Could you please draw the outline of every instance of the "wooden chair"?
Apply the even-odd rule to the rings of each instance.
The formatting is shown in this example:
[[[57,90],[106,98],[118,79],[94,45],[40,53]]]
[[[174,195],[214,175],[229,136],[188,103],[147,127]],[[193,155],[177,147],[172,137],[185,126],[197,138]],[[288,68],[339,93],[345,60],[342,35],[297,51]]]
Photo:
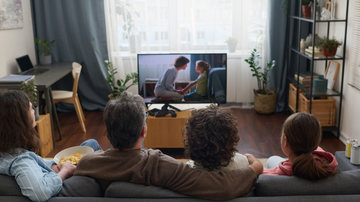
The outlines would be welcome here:
[[[74,78],[73,89],[72,91],[57,90],[53,90],[52,92],[53,98],[54,103],[61,102],[69,103],[73,104],[80,123],[82,131],[86,133],[85,122],[85,118],[78,96],[77,92],[78,88],[78,84],[82,66],[78,63],[77,62],[73,62],[72,64],[73,68],[72,70],[72,74]],[[41,98],[45,99],[44,94]]]

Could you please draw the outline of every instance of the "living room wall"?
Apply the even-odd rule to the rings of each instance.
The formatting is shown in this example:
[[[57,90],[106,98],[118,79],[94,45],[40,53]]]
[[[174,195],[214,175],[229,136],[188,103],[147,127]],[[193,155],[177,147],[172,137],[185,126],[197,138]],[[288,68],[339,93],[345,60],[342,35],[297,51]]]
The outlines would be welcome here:
[[[16,72],[20,71],[16,62],[15,59],[20,56],[28,54],[31,60],[34,65],[36,64],[36,59],[34,41],[33,32],[33,28],[31,12],[30,1],[22,1],[22,10],[23,14],[24,26],[18,29],[0,30],[0,78],[12,73],[16,73]]]
[[[352,32],[354,28],[353,25],[354,13],[355,1],[349,0],[349,13],[348,15],[349,19],[347,33],[347,42],[345,68],[344,82],[343,91],[344,93],[342,106],[341,129],[341,140],[344,142],[348,138],[352,138],[360,140],[360,126],[359,122],[360,108],[359,101],[360,103],[360,91],[348,85],[348,81],[350,80],[351,72],[352,68],[350,62],[350,57],[359,57],[357,56],[353,56],[351,53],[353,46],[359,46],[352,39]],[[337,10],[341,16],[342,16],[346,9],[344,4],[346,4],[345,2],[338,5]],[[335,27],[335,31],[336,35],[343,36],[343,32],[339,30],[343,30],[343,27]],[[336,79],[339,81],[340,78]]]

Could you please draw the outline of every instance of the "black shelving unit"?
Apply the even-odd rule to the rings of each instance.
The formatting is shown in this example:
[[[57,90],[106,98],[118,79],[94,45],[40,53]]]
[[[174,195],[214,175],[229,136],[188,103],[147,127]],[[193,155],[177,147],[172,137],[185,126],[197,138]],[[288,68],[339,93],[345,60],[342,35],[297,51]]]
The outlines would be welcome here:
[[[314,4],[312,16],[311,18],[306,18],[302,17],[301,6],[301,0],[289,0],[289,8],[287,32],[287,43],[288,55],[286,72],[287,78],[287,92],[289,92],[289,83],[295,83],[297,87],[297,92],[301,89],[309,96],[309,113],[311,113],[312,105],[312,97],[321,97],[325,94],[313,94],[313,86],[314,66],[316,61],[325,61],[325,70],[327,67],[329,60],[338,60],[342,61],[341,82],[340,92],[333,90],[327,90],[326,96],[340,97],[339,98],[338,122],[337,126],[331,127],[323,127],[323,131],[337,131],[337,138],[340,138],[340,126],[343,91],[343,86],[344,72],[346,53],[346,44],[349,0],[346,1],[346,15],[344,19],[319,20],[321,16],[316,16],[316,4]],[[301,36],[305,36],[306,34],[312,33],[312,44],[315,44],[316,27],[318,23],[327,23],[327,36],[329,39],[329,32],[331,23],[345,23],[343,47],[343,55],[341,56],[336,55],[333,57],[315,56],[313,51],[311,56],[300,52],[300,42]],[[289,74],[291,68],[295,69],[295,73],[300,74],[301,68],[305,67],[307,71],[311,71],[311,80],[310,89],[305,87],[299,83],[299,79],[295,80],[292,73]],[[298,93],[296,93],[296,112],[298,105]],[[290,107],[287,107],[290,112],[295,113]]]

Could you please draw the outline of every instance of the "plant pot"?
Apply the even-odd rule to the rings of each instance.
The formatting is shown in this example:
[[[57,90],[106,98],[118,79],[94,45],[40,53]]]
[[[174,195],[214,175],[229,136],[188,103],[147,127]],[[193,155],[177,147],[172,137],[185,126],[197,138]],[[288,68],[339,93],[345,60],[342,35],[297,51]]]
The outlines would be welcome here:
[[[307,5],[302,5],[302,9],[303,17],[306,18],[310,18],[311,16],[311,7],[310,7]]]
[[[325,46],[322,48],[322,52],[325,57],[332,57],[336,55],[337,49],[338,46],[337,46],[330,51],[327,51],[327,46]]]
[[[236,43],[234,44],[228,44],[229,52],[235,52],[237,44]]]
[[[52,62],[51,55],[47,55],[47,56],[40,55],[39,57],[40,61],[40,64],[43,65],[50,65]]]
[[[133,35],[129,36],[129,44],[130,52],[133,53],[137,53],[141,52],[141,48],[142,40],[141,35]]]
[[[257,113],[262,114],[270,114],[276,111],[276,106],[278,87],[275,92],[272,90],[265,90],[266,92],[266,94],[259,94],[258,91],[260,90],[255,90],[254,88],[254,95],[255,93],[254,100],[254,108]]]

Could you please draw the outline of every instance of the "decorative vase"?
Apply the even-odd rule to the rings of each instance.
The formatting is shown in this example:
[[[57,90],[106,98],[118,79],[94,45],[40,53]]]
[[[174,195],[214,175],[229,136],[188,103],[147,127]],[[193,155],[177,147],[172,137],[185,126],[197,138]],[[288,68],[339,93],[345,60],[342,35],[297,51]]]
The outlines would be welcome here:
[[[255,93],[254,100],[254,108],[257,113],[262,114],[270,114],[274,112],[275,112],[276,109],[277,93],[279,89],[278,87],[275,92],[272,90],[265,90],[266,94],[259,94],[257,89],[256,91],[254,88],[254,95]]]
[[[317,79],[316,77],[313,81],[313,91],[316,92],[320,92],[322,93],[327,92],[327,85],[328,81],[323,75],[319,75]]]
[[[325,57],[332,57],[336,55],[337,47],[339,46],[337,46],[330,51],[327,51],[327,46],[325,46],[322,48],[322,52]]]
[[[235,52],[237,44],[238,43],[232,44],[228,43],[230,44],[228,44],[229,52]]]
[[[133,53],[139,53],[141,52],[141,48],[142,40],[141,35],[133,35],[129,36],[129,44],[130,52]]]
[[[306,45],[306,43],[304,39],[301,39],[300,44],[300,51],[301,53],[305,53]]]
[[[303,17],[306,18],[310,18],[311,16],[311,7],[310,7],[307,5],[302,5],[302,9]]]
[[[51,55],[47,55],[47,56],[40,55],[39,58],[41,66],[42,65],[50,65],[52,62]]]

